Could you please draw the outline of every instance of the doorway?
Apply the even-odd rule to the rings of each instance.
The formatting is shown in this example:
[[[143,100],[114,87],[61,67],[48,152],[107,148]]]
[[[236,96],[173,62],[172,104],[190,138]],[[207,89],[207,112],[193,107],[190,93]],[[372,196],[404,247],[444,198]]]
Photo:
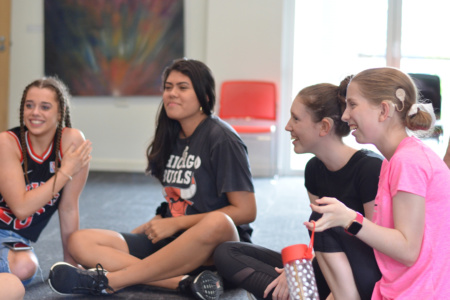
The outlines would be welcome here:
[[[9,90],[9,75],[10,53],[10,44],[11,10],[11,0],[2,0],[0,3],[0,132],[6,130],[8,126],[8,112]]]

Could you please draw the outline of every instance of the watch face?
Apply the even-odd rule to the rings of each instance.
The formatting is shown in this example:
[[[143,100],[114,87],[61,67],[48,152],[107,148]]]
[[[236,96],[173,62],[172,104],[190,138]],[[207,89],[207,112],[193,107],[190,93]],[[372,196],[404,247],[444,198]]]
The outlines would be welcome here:
[[[359,232],[362,227],[362,224],[356,221],[352,221],[354,222],[348,227],[347,231],[353,235],[355,235]]]

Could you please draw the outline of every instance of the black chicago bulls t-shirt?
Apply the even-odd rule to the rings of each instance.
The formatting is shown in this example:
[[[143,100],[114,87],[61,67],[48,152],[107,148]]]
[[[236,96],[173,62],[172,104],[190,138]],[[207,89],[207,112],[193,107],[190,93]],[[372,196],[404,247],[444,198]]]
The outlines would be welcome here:
[[[163,180],[163,193],[166,200],[170,205],[166,217],[172,216],[174,217],[208,212],[219,209],[230,204],[225,193],[236,191],[245,191],[254,192],[246,146],[231,126],[215,116],[210,116],[203,121],[189,138],[177,140],[172,153],[166,165]]]

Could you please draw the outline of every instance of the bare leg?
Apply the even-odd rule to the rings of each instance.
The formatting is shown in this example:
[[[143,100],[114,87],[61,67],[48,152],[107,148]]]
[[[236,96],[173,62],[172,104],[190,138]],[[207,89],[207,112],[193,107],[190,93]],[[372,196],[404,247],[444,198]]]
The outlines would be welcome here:
[[[89,268],[94,267],[99,262],[107,271],[114,271],[119,270],[140,260],[140,259],[130,255],[127,244],[121,234],[110,230],[94,229],[87,229],[83,230],[79,230],[71,235],[69,241],[69,252],[78,263]]]
[[[361,300],[355,283],[352,270],[348,261],[347,257],[344,252],[336,252],[332,253],[316,252],[316,256],[320,267],[325,278],[330,288],[333,297],[337,300]]]
[[[238,235],[234,224],[230,218],[221,212],[210,212],[201,221],[189,229],[174,241],[156,253],[142,260],[130,255],[127,244],[121,235],[112,231],[91,229],[77,232],[71,236],[69,243],[70,252],[77,262],[83,265],[92,267],[99,263],[109,272],[107,276],[111,287],[116,290],[135,284],[146,284],[168,288],[175,289],[184,274],[191,271],[204,264],[211,264],[211,256],[216,246],[225,241],[238,240]]]
[[[116,291],[131,285],[146,283],[163,279],[179,276],[195,269],[211,259],[214,249],[221,243],[227,241],[238,241],[238,236],[237,231],[233,222],[227,215],[220,212],[212,212],[205,215],[202,220],[179,236],[176,240],[143,260],[133,264],[126,268],[115,272],[109,272],[107,275],[109,281],[109,285]]]
[[[10,266],[11,273],[18,277],[21,281],[26,280],[31,278],[36,272],[38,267],[38,262],[37,258],[34,253],[30,250],[22,251],[14,251],[10,250],[8,254],[9,268]]]
[[[25,289],[22,283],[18,277],[12,274],[8,273],[0,273],[0,289],[1,291],[0,296],[0,300],[19,300],[23,299],[25,293]]]
[[[79,264],[90,268],[95,267],[98,262],[108,271],[118,271],[140,261],[140,259],[129,254],[129,250],[127,244],[121,234],[111,230],[95,229],[83,229],[72,234],[69,240],[69,250],[72,256]],[[179,276],[173,278],[159,281],[149,282],[145,284],[171,289],[176,289],[183,276]]]

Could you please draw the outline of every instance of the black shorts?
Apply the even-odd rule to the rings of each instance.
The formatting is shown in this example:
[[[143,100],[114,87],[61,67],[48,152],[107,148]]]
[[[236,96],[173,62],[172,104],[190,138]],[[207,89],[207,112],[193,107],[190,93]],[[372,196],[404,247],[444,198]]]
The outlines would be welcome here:
[[[143,259],[159,250],[177,238],[179,235],[164,239],[154,244],[152,242],[145,234],[121,233],[120,233],[124,238],[128,246],[130,254],[140,259]]]
[[[181,231],[173,236],[162,240],[154,244],[148,239],[147,235],[143,234],[124,233],[120,233],[124,238],[128,246],[130,255],[134,256],[140,259],[143,259],[158,251],[172,242],[183,233]],[[209,270],[214,271],[216,270],[215,266],[200,266],[200,267],[188,273],[188,275],[197,275],[205,270]]]
[[[360,240],[346,233],[342,227],[334,227],[336,228],[331,228],[322,232],[316,232],[314,239],[314,250],[321,252],[344,252],[344,243],[358,244],[362,243]]]

